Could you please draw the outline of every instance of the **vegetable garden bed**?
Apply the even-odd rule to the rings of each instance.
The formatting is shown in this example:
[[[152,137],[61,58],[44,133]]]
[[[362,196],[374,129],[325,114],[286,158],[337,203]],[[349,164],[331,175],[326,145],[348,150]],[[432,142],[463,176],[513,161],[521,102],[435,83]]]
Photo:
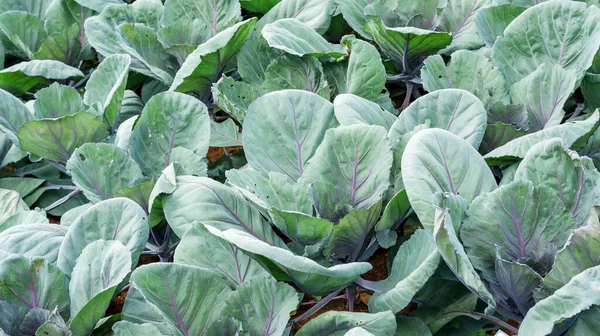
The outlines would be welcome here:
[[[589,336],[600,333],[600,40],[599,0],[372,0],[0,0],[0,259],[0,335],[146,335],[150,336],[317,335],[546,335]]]

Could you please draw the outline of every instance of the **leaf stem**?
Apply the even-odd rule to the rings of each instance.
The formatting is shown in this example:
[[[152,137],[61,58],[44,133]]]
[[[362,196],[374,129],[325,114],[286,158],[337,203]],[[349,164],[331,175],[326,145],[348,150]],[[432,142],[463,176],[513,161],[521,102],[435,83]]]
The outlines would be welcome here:
[[[65,196],[59,199],[45,208],[44,210],[47,212],[52,210],[65,203],[79,194],[82,190],[80,189],[76,189],[71,192]]]
[[[344,285],[334,292],[328,295],[313,306],[304,313],[297,317],[292,320],[292,324],[298,323],[299,322],[311,316],[318,311],[332,300],[342,291],[348,287],[348,285]]]
[[[493,316],[486,315],[481,313],[469,311],[463,311],[460,310],[456,311],[451,311],[440,315],[440,317],[451,314],[457,314],[471,317],[478,320],[478,319],[482,318],[498,325],[514,333],[518,333],[518,329],[507,323]]]

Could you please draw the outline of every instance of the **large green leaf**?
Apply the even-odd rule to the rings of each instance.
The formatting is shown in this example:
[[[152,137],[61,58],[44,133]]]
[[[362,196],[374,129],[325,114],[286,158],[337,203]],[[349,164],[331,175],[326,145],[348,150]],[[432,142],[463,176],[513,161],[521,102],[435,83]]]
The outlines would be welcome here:
[[[192,20],[196,19],[200,19],[203,24],[208,28],[211,37],[228,27],[241,20],[241,10],[239,1],[235,0],[214,1],[192,0],[169,0],[165,2],[164,13],[162,20],[164,26],[184,18]]]
[[[464,50],[460,50],[453,53],[451,56],[450,62],[446,65],[443,58],[438,55],[434,55],[427,58],[421,71],[421,78],[425,89],[429,92],[443,89],[452,88],[467,90],[479,98],[487,108],[494,102],[508,102],[509,97],[504,78],[499,69],[494,66],[490,59],[478,52]]]
[[[133,130],[130,140],[130,153],[134,160],[138,163],[145,174],[154,178],[158,177],[164,169],[172,162],[177,161],[174,153],[177,148],[187,149],[193,153],[201,157],[205,156],[207,151],[210,137],[210,126],[207,108],[204,104],[189,95],[173,92],[164,92],[152,97],[145,107]],[[186,162],[179,162],[187,169]]]
[[[56,83],[54,83],[46,88],[41,89],[35,94],[34,113],[36,119],[53,118],[57,118],[69,115],[73,115],[85,109],[79,92],[74,88]]]
[[[358,33],[363,37],[371,40],[372,36],[364,30],[364,26],[369,20],[368,16],[365,12],[366,7],[370,5],[377,7],[387,7],[392,9],[396,8],[398,4],[398,0],[378,0],[374,1],[370,0],[350,0],[346,1],[342,1],[338,2],[338,7],[344,19],[352,29]]]
[[[46,37],[46,34],[44,30],[44,22],[36,16],[23,11],[10,11],[0,14],[0,29],[2,32],[19,51],[19,54],[25,55],[26,59],[30,60],[34,58],[34,53],[38,51],[43,41]]]
[[[0,235],[0,249],[6,252],[20,255],[28,257],[44,257],[49,263],[54,264],[57,260],[58,254],[58,250],[67,232],[67,228],[56,225],[19,223],[20,225],[14,226],[2,231]]]
[[[553,189],[579,226],[585,222],[589,215],[590,210],[600,195],[600,174],[594,166],[591,159],[585,157],[581,157],[567,149],[563,148],[563,142],[559,139],[550,139],[531,147],[515,172],[515,180],[530,180],[536,185],[545,185]]]
[[[344,90],[337,93],[351,93],[369,100],[375,101],[384,89],[386,80],[386,72],[381,60],[381,56],[376,48],[367,42],[360,40],[351,35],[347,35],[342,38],[341,43],[350,53],[348,60],[346,73]]]
[[[236,187],[246,198],[259,207],[265,210],[273,210],[273,208],[284,211],[290,211],[308,214],[312,214],[312,206],[309,200],[308,195],[309,184],[303,183],[295,183],[286,176],[279,173],[271,172],[266,176],[259,172],[251,170],[241,170],[233,169],[226,172],[227,184]]]
[[[600,267],[597,266],[586,270],[575,276],[564,286],[556,291],[553,295],[540,301],[528,312],[520,326],[518,334],[537,336],[547,335],[551,333],[555,324],[565,319],[573,316],[595,304],[600,304],[600,294],[598,290],[600,283]]]
[[[133,186],[135,182],[142,178],[142,173],[138,165],[129,157],[125,151],[113,145],[101,143],[89,143],[77,148],[74,153],[68,161],[66,166],[68,172],[72,177],[73,183],[83,190],[84,195],[93,203],[108,199],[115,197],[116,191],[122,188]]]
[[[162,196],[162,203],[166,219],[173,230],[180,238],[192,226],[194,221],[213,226],[221,230],[232,228],[245,231],[258,239],[263,240],[278,246],[284,246],[283,242],[270,227],[269,223],[264,220],[258,210],[247,201],[237,191],[211,179],[204,177],[181,176],[176,178],[177,189],[170,194]]]
[[[81,50],[81,56],[89,57],[91,53],[91,48],[88,42],[84,25],[85,20],[95,14],[95,11],[80,5],[74,0],[58,0],[56,1],[52,1],[46,13],[45,29],[48,34],[55,34],[64,32],[70,30],[74,26],[80,27],[77,29],[78,35],[78,41],[74,44],[80,46]]]
[[[135,283],[130,283],[130,285],[121,315],[123,321],[133,322],[139,324],[149,324],[160,330],[160,335],[177,335],[176,326],[171,325],[164,317],[156,306],[145,299],[145,298]]]
[[[52,60],[35,60],[27,62],[22,62],[0,71],[0,88],[15,94],[25,94],[31,89],[37,86],[49,85],[51,80],[62,80],[79,77],[84,77],[83,73],[78,69],[67,65],[61,62]]]
[[[256,31],[260,32],[266,24],[272,23],[285,18],[294,18],[300,21],[309,27],[313,28],[318,34],[324,34],[328,29],[330,25],[331,19],[337,7],[337,2],[334,0],[283,0],[276,5],[267,13],[261,18],[257,24]]]
[[[341,126],[347,126],[356,124],[375,125],[381,126],[388,130],[392,127],[397,118],[391,113],[387,111],[377,104],[359,96],[351,94],[338,94],[333,103],[335,116]]]
[[[341,45],[335,45],[330,43],[312,28],[298,20],[294,18],[287,18],[265,25],[262,31],[262,35],[271,47],[282,50],[293,55],[300,56],[305,56],[305,55],[317,57],[329,56],[335,59],[343,57],[346,53],[344,49]]]
[[[550,66],[543,64],[529,75],[513,85],[510,89],[510,95],[513,103],[526,105],[529,119],[529,131],[532,133],[542,129],[552,127],[560,124],[564,116],[563,106],[567,100],[576,88],[577,76],[575,72],[567,70],[558,65]]]
[[[600,228],[597,223],[590,220],[587,224],[574,230],[568,242],[556,255],[552,269],[545,277],[541,293],[545,296],[547,296],[568,283],[573,277],[589,268],[595,267],[600,265],[600,254],[597,252],[600,251]]]
[[[5,0],[0,5],[0,13],[11,11],[24,11],[37,17],[43,20],[45,18],[46,12],[52,1],[42,0]]]
[[[296,255],[288,249],[271,245],[260,240],[249,233],[234,229],[229,229],[222,232],[223,238],[245,251],[268,259],[283,270],[303,292],[313,295],[326,295],[355,280],[361,274],[369,271],[372,267],[369,263],[359,262],[340,264],[328,267],[319,264],[311,259],[301,256]]]
[[[246,157],[250,165],[255,169],[264,173],[273,171],[283,173],[295,181],[305,173],[308,160],[314,155],[318,145],[322,142],[326,131],[330,126],[334,117],[332,104],[315,94],[310,92],[295,90],[287,90],[271,93],[263,96],[251,104],[244,122],[242,136]]]
[[[482,155],[484,155],[518,138],[530,134],[527,130],[518,128],[517,126],[500,122],[488,123],[479,150]]]
[[[424,59],[429,56],[435,54],[450,44],[452,40],[450,34],[443,32],[439,32],[411,27],[404,27],[392,28],[388,27],[381,21],[368,21],[365,27],[365,31],[371,34],[381,49],[394,63],[397,69],[401,70],[407,74],[415,71]]]
[[[323,246],[317,244],[321,244],[329,239],[332,233],[334,227],[333,223],[325,219],[313,217],[304,213],[292,211],[283,211],[273,208],[268,212],[273,220],[273,224],[295,243],[297,248],[305,250],[313,244],[320,253]]]
[[[289,89],[306,90],[317,94],[325,99],[329,99],[330,91],[323,70],[321,63],[313,57],[299,57],[291,55],[283,55],[274,60],[267,68],[265,74],[265,79],[261,88],[266,92],[270,92]]]
[[[316,182],[321,181],[337,187],[347,196],[351,206],[358,209],[368,208],[378,201],[389,186],[389,177],[392,164],[392,151],[384,128],[378,126],[352,125],[328,130],[323,141],[317,149],[313,158],[309,160],[307,168],[303,175],[303,180],[310,182]]]
[[[485,108],[479,99],[475,96],[467,91],[456,89],[443,89],[423,96],[415,101],[405,110],[401,113],[389,132],[390,139],[393,141],[414,130],[417,126],[429,123],[429,127],[434,128],[440,128],[453,133],[465,140],[475,148],[478,148],[484,135],[487,119],[487,114]]]
[[[156,306],[161,313],[162,320],[171,325],[180,335],[203,335],[211,323],[218,320],[222,315],[226,300],[224,300],[232,291],[227,282],[215,273],[197,267],[168,263],[155,263],[138,267],[133,273],[130,280],[139,290],[147,302]]]
[[[261,279],[254,279],[244,283],[234,292],[227,298],[227,302],[223,310],[223,314],[230,316],[241,322],[244,332],[256,335],[284,335],[291,312],[296,310],[302,296],[298,294],[294,288],[282,282],[278,282],[273,279],[263,278]]]
[[[95,142],[102,141],[108,135],[104,124],[101,119],[91,113],[83,112],[54,119],[46,119],[29,121],[23,124],[19,130],[18,135],[20,144],[22,149],[49,160],[65,163],[71,156],[75,149],[88,142]]]
[[[469,143],[457,136],[447,131],[439,129],[427,129],[419,132],[410,139],[403,154],[401,163],[403,180],[409,200],[422,225],[430,232],[434,230],[435,207],[432,202],[432,196],[439,192],[458,195],[470,202],[479,195],[496,189],[497,185],[494,176],[480,155]]]
[[[132,264],[135,265],[148,239],[148,227],[146,214],[141,207],[131,200],[124,198],[115,198],[95,204],[78,217],[71,225],[60,247],[57,264],[66,275],[70,277],[77,260],[86,246],[97,240],[117,240],[127,247],[131,254]]]
[[[532,7],[528,9],[509,24],[504,32],[504,36],[499,37],[492,50],[492,57],[494,62],[503,73],[509,85],[519,81],[536,70],[541,64],[545,63],[551,66],[556,64],[568,70],[574,71],[578,79],[582,78],[584,73],[592,64],[592,60],[600,45],[600,9],[594,6],[588,8],[584,3],[572,1],[548,1]]]
[[[285,53],[277,49],[270,47],[264,39],[260,38],[246,41],[240,50],[236,58],[238,71],[245,83],[257,85],[261,85],[265,78],[265,73],[268,66],[278,57]]]
[[[534,145],[548,139],[557,138],[561,138],[564,142],[564,146],[574,150],[578,150],[584,147],[589,139],[597,129],[600,123],[600,112],[597,111],[585,120],[568,122],[563,124],[552,127],[527,135],[515,139],[485,155],[484,157],[487,163],[491,165],[501,165],[518,162],[520,159],[524,158],[528,150]]]
[[[487,46],[491,48],[495,44],[497,37],[502,36],[505,30],[509,24],[526,10],[526,8],[515,4],[507,3],[501,5],[484,8],[479,11],[475,18],[475,23],[479,37],[485,42]]]
[[[201,45],[192,53],[188,56],[177,73],[169,90],[186,93],[189,92],[199,92],[203,99],[210,95],[210,88],[215,81],[219,78],[227,62],[238,52],[255,25],[257,19],[253,18],[236,24],[233,26],[222,31]]]
[[[132,258],[128,248],[118,241],[96,240],[84,248],[73,269],[69,286],[71,321],[70,328],[74,333],[84,335],[93,331],[96,325],[104,315],[117,288],[130,272],[132,267]]]
[[[248,84],[244,82],[234,80],[233,78],[223,75],[212,89],[213,98],[216,104],[224,111],[241,123],[243,123],[249,107],[249,105],[264,93],[263,87]]]
[[[83,101],[88,106],[96,102],[100,103],[104,113],[104,119],[114,131],[120,121],[119,116],[123,99],[128,76],[129,65],[132,59],[127,55],[113,55],[103,60],[92,74],[86,85],[86,90],[84,94]]]
[[[91,45],[98,53],[106,57],[116,54],[129,54],[120,44],[121,40],[117,27],[123,24],[142,24],[146,25],[150,28],[158,29],[160,19],[163,13],[163,8],[162,4],[152,0],[144,0],[140,1],[136,1],[130,5],[112,6],[108,6],[98,15],[91,17],[85,21],[84,29]],[[142,61],[133,56],[130,67],[133,69],[142,69],[146,68]]]
[[[330,311],[324,313],[309,321],[297,332],[297,336],[327,335],[336,336],[341,336],[353,328],[360,327],[367,331],[376,335],[393,335],[396,329],[396,322],[394,316],[391,312],[387,311],[374,314],[353,312]]]
[[[388,310],[397,313],[406,307],[414,296],[434,273],[438,266],[440,257],[432,235],[424,230],[417,230],[408,241],[401,245],[393,261],[389,277],[374,284],[378,289],[369,300],[369,312],[382,312]]]
[[[21,198],[19,193],[12,190],[4,189],[0,189],[0,207],[1,211],[0,218],[0,223],[4,222],[10,217],[16,213],[29,210],[29,208],[25,202]]]
[[[43,258],[31,258],[15,255],[7,258],[0,262],[0,299],[12,304],[31,309],[40,308],[48,310],[57,307],[64,316],[68,316],[68,308],[69,304],[68,291],[68,281],[62,272]]]
[[[19,145],[17,135],[22,124],[33,119],[33,115],[22,102],[11,94],[1,89],[0,90],[0,129],[11,141],[17,145]]]
[[[239,286],[246,282],[256,278],[270,278],[271,276],[260,264],[235,246],[218,236],[219,232],[213,230],[214,234],[207,230],[205,226],[199,223],[195,223],[183,236],[175,252],[174,259],[174,263],[199,267],[212,270],[218,273],[222,273],[229,282],[231,286]]]
[[[574,324],[571,326],[565,336],[596,336],[599,329],[600,331],[600,307],[596,306],[592,306],[591,308],[580,313]]]
[[[77,66],[78,61],[81,53],[81,45],[80,34],[81,26],[75,22],[73,25],[55,34],[50,35],[44,40],[39,49],[34,55],[35,59],[42,60],[53,60],[61,62],[71,66]]]
[[[477,49],[485,44],[478,35],[475,23],[475,19],[480,10],[491,5],[496,1],[490,0],[449,0],[442,11],[440,18],[439,29],[452,34],[452,44],[443,52],[451,52],[460,49],[466,49],[470,50]]]
[[[240,132],[240,128],[231,118],[226,120],[218,123],[211,120],[210,125],[210,138],[209,147],[221,147],[242,146],[242,133]]]
[[[198,45],[207,40],[212,36],[208,27],[201,19],[197,18],[192,20],[184,17],[174,23],[160,29],[157,36],[159,41],[164,47],[166,52],[174,56],[178,64],[182,64],[190,53],[194,51]]]
[[[130,63],[131,69],[150,77],[157,79],[166,85],[170,85],[173,80],[173,76],[177,69],[177,63],[175,58],[164,50],[164,46],[159,41],[157,32],[152,28],[140,23],[125,23],[117,27],[120,47],[139,61]]]
[[[336,258],[342,260],[347,259],[350,261],[357,261],[359,257],[370,237],[371,233],[379,218],[381,213],[381,202],[378,202],[368,208],[357,210],[351,210],[347,215],[340,219],[338,223],[334,226],[327,247],[325,251],[326,255],[332,255]]]
[[[494,261],[496,257],[496,246],[500,249],[507,260],[521,262],[529,261],[540,263],[542,259],[553,253],[549,247],[557,248],[563,245],[576,224],[564,207],[559,197],[548,187],[542,185],[536,186],[531,181],[514,181],[486,194],[481,195],[472,201],[468,209],[466,218],[461,228],[460,235],[471,261],[475,267],[483,272],[484,278],[494,280],[496,276],[494,269]]]
[[[517,314],[525,315],[529,309],[535,305],[533,297],[534,291],[539,287],[543,280],[541,276],[536,271],[526,264],[512,261],[508,261],[497,257],[495,261],[495,273],[497,278],[497,282],[490,286],[498,299],[498,305],[512,308],[512,313]]]
[[[453,208],[449,209],[437,209],[434,231],[434,239],[441,256],[448,266],[460,281],[470,290],[489,305],[486,309],[486,313],[491,314],[496,305],[493,297],[484,284],[474,269],[472,264],[456,234],[455,228],[450,213],[454,211],[461,211],[462,209]]]
[[[154,336],[160,336],[162,335],[159,329],[150,323],[138,324],[133,323],[125,321],[119,321],[113,325],[112,330],[116,336],[137,336],[141,335]]]

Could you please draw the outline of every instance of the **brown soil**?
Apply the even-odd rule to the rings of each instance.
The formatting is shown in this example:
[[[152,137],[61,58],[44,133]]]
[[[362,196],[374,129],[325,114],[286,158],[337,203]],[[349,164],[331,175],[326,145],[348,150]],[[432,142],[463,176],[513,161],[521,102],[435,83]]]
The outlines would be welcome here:
[[[370,271],[360,276],[364,279],[372,281],[379,281],[384,279],[388,277],[389,273],[387,267],[387,250],[380,248],[371,258],[369,261],[373,267]]]
[[[208,160],[211,164],[215,162],[216,160],[225,155],[225,152],[223,147],[209,147],[209,148],[208,152],[206,156]],[[226,147],[226,148],[229,153],[233,153],[238,152],[243,150],[243,146],[236,146],[232,147]]]
[[[124,290],[113,298],[110,303],[105,316],[108,316],[116,314],[121,313],[128,291],[129,290]],[[136,268],[140,267],[140,266],[152,263],[158,262],[159,258],[157,256],[145,255],[140,257]]]

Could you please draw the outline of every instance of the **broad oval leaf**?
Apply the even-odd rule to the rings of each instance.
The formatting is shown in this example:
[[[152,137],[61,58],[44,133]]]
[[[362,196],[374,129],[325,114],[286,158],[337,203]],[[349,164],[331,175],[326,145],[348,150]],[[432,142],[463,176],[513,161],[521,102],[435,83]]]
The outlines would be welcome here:
[[[149,100],[136,123],[130,138],[130,152],[133,159],[138,163],[145,174],[155,178],[160,176],[161,172],[175,160],[173,152],[178,147],[187,149],[197,155],[202,157],[207,154],[210,135],[210,125],[207,108],[203,103],[188,95],[174,92],[164,92],[154,96]]]
[[[334,117],[333,110],[333,105],[326,100],[313,93],[296,90],[286,90],[271,93],[263,96],[251,104],[245,120],[242,135],[246,158],[251,166],[259,171],[266,173],[273,171],[283,173],[295,181],[304,174],[307,162],[315,153]]]
[[[303,175],[303,180],[310,182],[325,182],[337,187],[347,195],[351,206],[358,209],[368,208],[378,201],[389,186],[389,177],[393,159],[390,145],[384,128],[378,126],[352,125],[328,130],[322,143],[320,144]]]
[[[11,94],[1,89],[0,90],[0,129],[14,144],[19,145],[19,141],[17,137],[20,128],[24,123],[33,119],[33,116],[22,102]]]
[[[210,36],[214,36],[219,32],[231,25],[241,20],[241,10],[239,1],[229,0],[220,1],[186,0],[169,0],[165,2],[162,20],[163,25],[167,25],[174,22],[178,21],[183,18],[192,20],[196,19],[200,19],[210,32]]]
[[[396,323],[394,315],[389,311],[382,312],[374,314],[354,312],[328,311],[307,322],[298,332],[297,336],[327,335],[336,336],[341,336],[353,328],[359,327],[375,335],[393,335],[396,330]]]
[[[98,142],[103,140],[107,137],[107,132],[104,124],[101,119],[91,113],[83,112],[62,117],[55,119],[47,119],[35,120],[24,123],[19,130],[18,135],[20,144],[22,149],[29,152],[49,160],[65,163],[71,156],[75,149],[88,142]]]
[[[283,242],[271,228],[268,222],[263,219],[259,211],[253,206],[239,193],[232,189],[207,177],[180,176],[175,179],[177,187],[171,194],[162,196],[162,204],[166,219],[173,230],[180,238],[192,226],[194,221],[213,226],[221,230],[233,228],[247,232],[258,239],[268,242],[277,246],[285,246]]]
[[[142,173],[138,165],[129,157],[125,151],[113,145],[101,143],[88,143],[76,149],[66,165],[68,173],[72,176],[73,183],[83,190],[84,194],[93,204],[108,199],[113,198],[119,189],[132,186],[137,181],[142,178]]]
[[[505,30],[509,24],[526,10],[526,7],[516,5],[516,4],[507,3],[501,5],[484,8],[480,10],[475,18],[475,23],[479,37],[485,42],[488,47],[492,48],[496,41],[497,37],[502,36]]]
[[[235,229],[229,229],[222,232],[223,238],[245,251],[257,255],[264,257],[270,260],[287,273],[298,287],[304,292],[313,295],[326,295],[355,280],[361,274],[369,271],[372,267],[369,263],[359,262],[335,265],[330,267],[323,266],[308,258],[296,255],[287,249],[267,244],[246,232]]]
[[[498,246],[509,261],[524,262],[528,260],[537,261],[541,260],[545,254],[551,253],[551,247],[559,247],[563,245],[570,234],[570,230],[576,226],[575,222],[554,191],[543,185],[535,186],[531,181],[515,181],[486,194],[481,195],[472,201],[468,209],[466,218],[461,228],[460,235],[471,261],[476,268],[482,271],[486,279],[495,280],[494,262],[496,255],[496,246]]]
[[[58,250],[67,232],[67,228],[58,225],[42,224],[25,224],[14,226],[0,233],[0,249],[6,252],[20,255],[28,257],[40,257],[44,258],[51,264],[55,264],[58,256]]]
[[[376,101],[385,88],[386,76],[386,71],[378,51],[374,46],[351,35],[342,36],[341,44],[350,51],[345,79],[346,80],[344,92],[352,94],[371,100]]]
[[[89,106],[96,102],[101,104],[104,114],[104,119],[114,131],[119,123],[120,113],[128,77],[128,72],[131,59],[128,55],[111,55],[102,61],[95,70],[86,84],[86,90],[82,101]]]
[[[381,21],[369,21],[365,26],[365,31],[373,36],[373,38],[382,50],[394,63],[397,68],[408,74],[415,70],[424,59],[429,56],[437,53],[451,43],[452,37],[447,33],[421,29],[412,27],[404,27],[392,28],[388,27]]]
[[[313,57],[307,56],[303,57],[299,57],[291,55],[282,55],[273,61],[267,68],[265,74],[265,79],[261,87],[266,92],[291,89],[309,91],[317,94],[325,99],[329,99],[330,91],[328,84],[323,73],[323,68],[320,62]]]
[[[587,8],[586,3],[571,1],[549,1],[529,8],[510,23],[504,32],[504,36],[499,37],[492,50],[492,57],[494,62],[503,73],[509,86],[517,82],[533,72],[543,63],[550,65],[558,65],[575,72],[577,78],[582,78],[584,73],[592,64],[592,60],[600,45],[600,9],[594,6]]]
[[[576,88],[577,76],[575,72],[567,70],[558,65],[550,66],[543,64],[532,73],[510,87],[511,102],[521,104],[527,107],[529,122],[529,131],[532,133],[542,129],[552,127],[560,124],[564,116],[563,106],[567,100]]]
[[[448,266],[460,281],[472,292],[489,305],[485,312],[490,315],[497,305],[492,295],[488,290],[474,269],[472,264],[456,234],[455,228],[449,211],[459,211],[462,209],[436,209],[436,216],[434,232],[434,239],[441,256]],[[455,224],[460,226],[460,223]]]
[[[97,240],[117,240],[127,247],[131,253],[132,264],[136,264],[139,257],[148,239],[148,231],[147,216],[140,206],[133,201],[125,198],[114,198],[97,203],[80,215],[70,227],[59,250],[58,260],[57,264],[66,275],[70,277],[77,260],[86,246]]]
[[[421,70],[421,77],[424,89],[430,92],[443,89],[452,88],[465,90],[470,92],[480,99],[486,108],[495,102],[508,102],[509,98],[505,80],[499,69],[494,66],[491,60],[481,53],[476,51],[460,50],[453,53],[449,63],[445,64],[444,59],[439,55],[434,55],[429,57],[423,62],[424,66]]]
[[[16,47],[20,54],[24,55],[29,60],[34,59],[34,54],[40,47],[43,41],[46,37],[43,20],[25,11],[8,11],[0,14],[0,29],[5,37]]]
[[[293,55],[299,56],[303,56],[307,55],[319,58],[325,56],[329,56],[337,60],[347,54],[341,45],[335,45],[330,43],[313,29],[295,18],[287,18],[265,25],[262,31],[262,35],[271,47],[282,50]]]
[[[409,304],[412,298],[421,288],[433,274],[437,268],[440,260],[440,255],[437,250],[434,240],[430,233],[423,230],[417,230],[408,241],[401,245],[392,263],[390,274],[388,278],[372,284],[378,288],[369,300],[369,312],[381,312],[389,310],[395,313],[399,312]]]
[[[132,267],[132,260],[130,250],[118,241],[96,240],[84,248],[77,260],[72,272],[69,287],[71,319],[70,329],[77,334],[87,334],[93,331],[96,325],[104,315],[117,288],[130,272]]]
[[[20,198],[20,194],[16,191],[5,189],[0,189],[0,210],[2,211],[0,214],[0,224],[7,220],[9,218],[16,213],[29,210],[29,208],[25,202]]]
[[[69,115],[73,115],[85,109],[79,92],[74,88],[56,83],[54,83],[46,88],[41,89],[35,94],[34,113],[36,119],[51,118],[57,118]]]
[[[273,279],[267,278],[257,278],[244,283],[234,292],[228,298],[222,314],[230,316],[241,322],[242,330],[250,334],[259,335],[284,335],[290,315],[297,307],[301,299],[302,295],[297,293],[294,288],[282,282],[278,282]]]
[[[113,325],[112,330],[116,336],[137,336],[141,335],[152,336],[160,336],[162,335],[159,329],[155,326],[149,323],[139,324],[129,322],[125,321],[119,321]]]
[[[579,150],[585,146],[589,138],[594,134],[600,123],[600,112],[597,111],[585,120],[568,122],[517,138],[494,150],[484,156],[487,163],[491,165],[503,165],[517,162],[524,157],[529,149],[536,144],[548,139],[557,138],[561,138],[564,142],[565,147],[575,150]]]
[[[600,226],[590,221],[585,225],[574,230],[567,243],[556,255],[551,271],[545,276],[541,292],[544,296],[548,296],[558,289],[567,284],[573,277],[589,268],[600,266],[600,238]]]
[[[553,295],[540,301],[528,312],[520,326],[519,333],[524,335],[541,336],[550,334],[555,324],[564,319],[571,317],[588,308],[592,305],[596,305],[600,304],[600,293],[597,288],[600,288],[600,267],[596,267],[590,268],[575,276],[564,286],[556,291]]]
[[[588,157],[580,157],[564,147],[561,139],[552,139],[540,143],[532,147],[527,153],[515,172],[514,180],[530,180],[536,185],[544,185],[553,189],[579,226],[587,220],[590,211],[600,195],[600,174]]]
[[[165,322],[171,325],[175,330],[183,335],[203,335],[207,327],[222,316],[226,300],[224,300],[232,291],[227,282],[215,273],[197,267],[168,263],[156,263],[138,267],[132,274],[130,281],[138,288],[144,299],[158,308]]]
[[[63,80],[71,78],[84,77],[84,74],[78,69],[67,65],[61,62],[52,60],[34,60],[27,62],[22,62],[0,71],[0,88],[15,94],[26,94],[30,89],[39,85],[42,86],[49,85],[51,80]]]
[[[456,89],[443,89],[431,93],[421,97],[415,101],[405,110],[400,115],[390,130],[389,135],[392,141],[399,139],[402,135],[406,134],[414,130],[418,126],[429,122],[429,127],[434,128],[440,128],[453,133],[464,139],[475,148],[478,148],[484,135],[487,121],[487,113],[484,106],[478,98],[467,91]]]
[[[52,265],[43,258],[28,258],[23,256],[15,255],[7,258],[0,262],[0,298],[6,302],[30,309],[34,309],[39,308],[48,310],[57,307],[63,316],[68,316],[68,308],[69,304],[68,291],[68,280],[58,267]]]
[[[217,235],[216,231],[212,232],[206,229],[205,225],[195,222],[183,236],[174,254],[174,263],[194,266],[211,270],[223,274],[225,278],[229,281],[231,286],[239,286],[248,281],[258,278],[271,278],[271,276],[261,265],[244,252]]]
[[[300,21],[306,25],[312,28],[319,34],[325,34],[330,25],[331,19],[335,12],[337,7],[337,2],[334,0],[283,0],[276,5],[259,20],[256,27],[256,31],[260,32],[265,25],[286,18],[294,18]]]
[[[350,94],[338,94],[333,102],[335,115],[341,126],[347,126],[357,124],[376,125],[384,127],[388,131],[397,119],[393,114],[384,109],[379,105],[375,103],[356,95]]]
[[[481,156],[469,143],[457,136],[447,131],[439,129],[427,129],[418,132],[409,141],[403,154],[401,163],[403,180],[409,200],[421,223],[429,232],[433,232],[435,212],[435,207],[432,202],[432,196],[439,192],[458,195],[470,202],[479,195],[496,189],[497,185],[493,175]]]
[[[222,31],[201,45],[187,57],[174,78],[169,90],[185,93],[194,91],[200,93],[202,99],[210,97],[210,88],[224,69],[227,62],[238,52],[255,25],[257,19],[253,18],[236,24]]]

